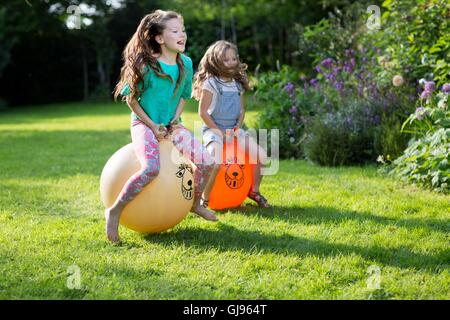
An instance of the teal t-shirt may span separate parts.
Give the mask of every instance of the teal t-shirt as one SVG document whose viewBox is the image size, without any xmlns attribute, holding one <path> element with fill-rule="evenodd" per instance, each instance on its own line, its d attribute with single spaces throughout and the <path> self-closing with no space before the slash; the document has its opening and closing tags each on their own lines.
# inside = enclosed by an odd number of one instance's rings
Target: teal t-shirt
<svg viewBox="0 0 450 320">
<path fill-rule="evenodd" d="M 147 67 L 144 76 L 144 89 L 141 95 L 137 99 L 143 109 L 154 123 L 167 125 L 173 119 L 176 109 L 181 97 L 186 100 L 191 98 L 192 88 L 193 67 L 192 60 L 184 54 L 181 54 L 185 69 L 185 77 L 181 81 L 176 95 L 174 97 L 174 93 L 176 86 L 176 82 L 178 78 L 179 70 L 178 65 L 170 65 L 158 60 L 163 72 L 171 77 L 174 81 L 170 81 L 170 79 L 158 77 L 152 68 Z M 129 85 L 126 85 L 120 93 L 125 96 L 130 94 Z M 140 119 L 137 115 L 132 112 L 132 119 Z"/>
</svg>

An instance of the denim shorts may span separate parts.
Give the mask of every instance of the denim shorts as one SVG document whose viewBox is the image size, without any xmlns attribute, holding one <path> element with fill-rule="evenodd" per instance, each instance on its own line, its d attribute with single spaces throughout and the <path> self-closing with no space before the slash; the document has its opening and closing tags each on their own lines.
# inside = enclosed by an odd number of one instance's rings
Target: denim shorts
<svg viewBox="0 0 450 320">
<path fill-rule="evenodd" d="M 223 145 L 223 139 L 212 130 L 208 128 L 203 133 L 203 144 L 206 148 L 210 143 L 215 142 L 220 143 L 218 144 Z M 246 136 L 249 136 L 248 132 L 242 129 L 239 129 L 236 136 L 240 139 Z"/>
</svg>

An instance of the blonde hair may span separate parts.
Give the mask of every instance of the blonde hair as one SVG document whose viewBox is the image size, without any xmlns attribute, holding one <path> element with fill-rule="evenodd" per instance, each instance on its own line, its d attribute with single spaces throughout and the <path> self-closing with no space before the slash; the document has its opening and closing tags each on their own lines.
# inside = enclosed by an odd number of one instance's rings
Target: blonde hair
<svg viewBox="0 0 450 320">
<path fill-rule="evenodd" d="M 114 90 L 114 98 L 116 99 L 120 95 L 123 88 L 128 84 L 130 88 L 130 97 L 135 98 L 141 94 L 143 90 L 138 87 L 138 83 L 144 83 L 144 78 L 143 71 L 147 65 L 154 71 L 157 76 L 174 81 L 170 76 L 164 73 L 154 54 L 161 54 L 161 45 L 156 41 L 155 37 L 162 34 L 166 26 L 167 21 L 176 18 L 183 19 L 179 13 L 172 11 L 157 10 L 146 15 L 141 21 L 137 29 L 126 46 L 122 54 L 124 63 L 121 69 L 120 78 Z M 176 60 L 179 69 L 179 73 L 174 94 L 175 97 L 180 84 L 184 77 L 185 73 L 184 64 L 180 54 L 178 54 Z"/>
<path fill-rule="evenodd" d="M 193 85 L 193 92 L 192 96 L 197 100 L 200 100 L 203 84 L 206 79 L 211 76 L 228 78 L 232 78 L 242 86 L 246 90 L 251 90 L 245 70 L 248 68 L 247 64 L 241 63 L 238 57 L 238 53 L 237 46 L 230 42 L 223 40 L 219 40 L 208 47 L 204 55 L 199 64 L 198 70 L 194 76 Z M 233 69 L 227 68 L 223 62 L 224 55 L 228 49 L 232 49 L 235 51 L 237 58 L 237 64 Z"/>
</svg>

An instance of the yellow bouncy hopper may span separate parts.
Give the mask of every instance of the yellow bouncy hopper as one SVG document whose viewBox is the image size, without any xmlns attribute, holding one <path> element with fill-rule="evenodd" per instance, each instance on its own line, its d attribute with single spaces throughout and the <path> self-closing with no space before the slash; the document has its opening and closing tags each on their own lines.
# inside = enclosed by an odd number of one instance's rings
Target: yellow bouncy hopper
<svg viewBox="0 0 450 320">
<path fill-rule="evenodd" d="M 169 140 L 165 139 L 159 142 L 160 150 L 160 171 L 157 177 L 151 182 L 129 203 L 125 207 L 120 218 L 120 224 L 135 231 L 145 233 L 157 233 L 172 228 L 184 219 L 192 207 L 194 198 L 193 164 L 182 156 Z M 107 162 L 102 172 L 100 180 L 100 190 L 102 202 L 107 208 L 112 206 L 125 183 L 141 166 L 137 158 L 131 142 L 115 152 Z"/>
</svg>

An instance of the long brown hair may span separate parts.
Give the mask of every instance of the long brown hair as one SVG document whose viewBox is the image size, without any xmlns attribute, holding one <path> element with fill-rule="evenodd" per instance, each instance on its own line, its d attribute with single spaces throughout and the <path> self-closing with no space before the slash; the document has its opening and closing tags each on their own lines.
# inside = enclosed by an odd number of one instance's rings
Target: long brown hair
<svg viewBox="0 0 450 320">
<path fill-rule="evenodd" d="M 165 28 L 168 20 L 176 18 L 183 19 L 179 13 L 172 11 L 157 10 L 146 15 L 141 21 L 137 29 L 124 49 L 122 56 L 124 63 L 121 69 L 119 81 L 114 90 L 114 98 L 117 99 L 124 87 L 128 84 L 130 88 L 130 97 L 135 98 L 141 94 L 143 89 L 138 87 L 139 83 L 144 83 L 144 75 L 145 67 L 148 66 L 154 71 L 157 76 L 174 81 L 170 76 L 164 73 L 155 55 L 162 53 L 160 44 L 156 41 L 155 37 L 162 34 Z M 184 77 L 185 73 L 184 64 L 180 54 L 178 54 L 176 60 L 179 69 L 179 73 L 174 94 L 175 97 L 180 84 Z"/>
<path fill-rule="evenodd" d="M 251 90 L 245 70 L 248 68 L 247 64 L 241 63 L 238 57 L 238 53 L 237 46 L 230 42 L 224 40 L 220 40 L 209 46 L 199 64 L 198 70 L 194 76 L 193 91 L 193 96 L 196 100 L 200 100 L 202 90 L 202 86 L 204 82 L 208 77 L 213 76 L 218 77 L 231 78 L 238 82 L 246 90 Z M 228 49 L 232 49 L 235 51 L 237 58 L 237 65 L 232 69 L 226 67 L 223 62 L 224 55 Z"/>
</svg>

